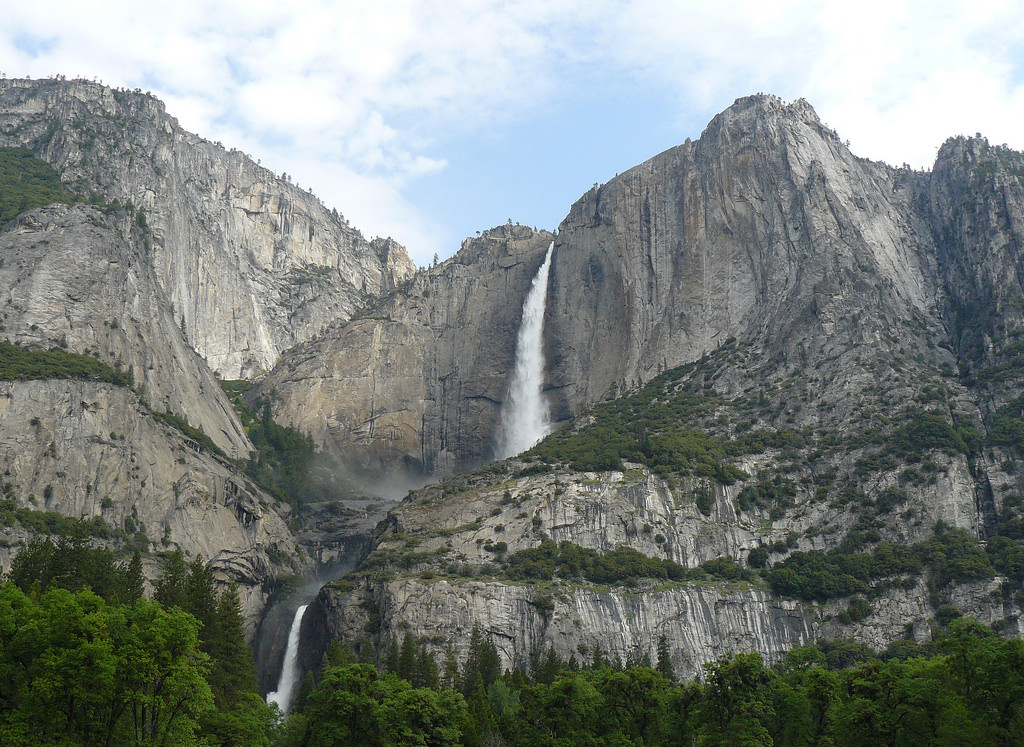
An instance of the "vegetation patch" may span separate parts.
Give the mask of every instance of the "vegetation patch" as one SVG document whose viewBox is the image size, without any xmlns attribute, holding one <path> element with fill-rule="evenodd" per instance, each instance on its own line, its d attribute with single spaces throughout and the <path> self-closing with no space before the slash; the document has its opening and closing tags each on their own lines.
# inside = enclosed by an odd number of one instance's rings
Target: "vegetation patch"
<svg viewBox="0 0 1024 747">
<path fill-rule="evenodd" d="M 596 405 L 585 419 L 578 419 L 551 435 L 526 454 L 548 464 L 563 463 L 578 471 L 622 470 L 625 462 L 643 463 L 660 474 L 690 474 L 730 485 L 749 476 L 727 460 L 746 455 L 761 453 L 770 448 L 793 449 L 806 445 L 805 436 L 792 430 L 747 432 L 734 438 L 718 438 L 695 425 L 711 418 L 717 407 L 727 405 L 697 374 L 703 372 L 710 358 L 665 372 L 634 394 Z"/>
<path fill-rule="evenodd" d="M 603 553 L 568 542 L 557 543 L 546 539 L 539 546 L 518 551 L 508 557 L 501 573 L 514 580 L 548 580 L 556 577 L 585 580 L 593 583 L 614 585 L 640 579 L 683 581 L 703 581 L 709 578 L 727 580 L 750 580 L 754 578 L 751 573 L 727 557 L 708 561 L 697 569 L 688 569 L 670 560 L 649 557 L 629 547 L 622 547 Z"/>
<path fill-rule="evenodd" d="M 940 523 L 931 539 L 908 546 L 880 541 L 871 552 L 855 552 L 862 538 L 854 534 L 833 550 L 796 552 L 777 564 L 768 574 L 768 581 L 774 592 L 782 596 L 821 601 L 858 594 L 871 594 L 879 591 L 883 580 L 901 576 L 918 577 L 926 565 L 930 567 L 935 584 L 940 587 L 951 583 L 986 579 L 995 576 L 995 570 L 985 551 L 974 537 L 960 529 L 948 529 Z"/>
<path fill-rule="evenodd" d="M 0 147 L 0 225 L 6 223 L 25 211 L 55 203 L 73 204 L 79 200 L 78 196 L 69 190 L 61 181 L 58 173 L 52 166 L 33 155 L 32 151 L 24 147 Z"/>
<path fill-rule="evenodd" d="M 254 383 L 244 380 L 230 380 L 220 382 L 232 403 L 256 451 L 240 468 L 261 488 L 283 502 L 298 507 L 304 503 L 337 500 L 352 497 L 349 492 L 317 480 L 312 475 L 312 467 L 316 454 L 311 440 L 296 430 L 276 423 L 271 417 L 269 403 L 262 399 L 251 406 L 243 399 Z"/>
<path fill-rule="evenodd" d="M 745 512 L 755 508 L 771 509 L 777 507 L 786 507 L 791 506 L 797 493 L 796 484 L 790 479 L 778 475 L 771 479 L 763 479 L 752 485 L 745 486 L 737 496 L 736 501 L 738 506 Z"/>
<path fill-rule="evenodd" d="M 567 661 L 550 649 L 537 653 L 526 667 L 501 672 L 501 661 L 490 635 L 474 627 L 467 658 L 460 664 L 449 642 L 439 665 L 432 650 L 445 642 L 405 635 L 400 645 L 392 637 L 384 661 L 384 673 L 372 666 L 373 646 L 360 639 L 352 648 L 332 642 L 320 670 L 303 685 L 281 744 L 582 745 L 626 745 L 981 744 L 1015 744 L 1021 731 L 1024 641 L 1002 639 L 974 621 L 956 620 L 930 645 L 901 641 L 880 653 L 852 640 L 839 640 L 791 650 L 779 664 L 769 668 L 757 653 L 736 653 L 705 665 L 705 677 L 693 682 L 675 682 L 670 643 L 662 636 L 656 646 L 630 652 L 625 661 L 596 644 L 581 643 Z M 852 606 L 850 617 L 864 613 L 864 602 Z"/>
<path fill-rule="evenodd" d="M 212 570 L 197 558 L 187 565 L 179 553 L 171 553 L 152 600 L 146 599 L 139 555 L 118 564 L 108 549 L 92 547 L 80 538 L 33 542 L 13 560 L 9 583 L 0 586 L 0 658 L 5 695 L 0 704 L 0 732 L 10 744 L 271 744 L 275 712 L 264 702 L 258 690 L 252 656 L 246 642 L 238 590 L 233 586 L 218 592 Z"/>
<path fill-rule="evenodd" d="M 944 414 L 921 410 L 914 410 L 903 415 L 905 423 L 894 431 L 888 440 L 888 446 L 892 452 L 906 462 L 920 462 L 926 453 L 936 450 L 952 453 L 970 453 L 968 442 L 974 440 L 975 436 L 965 429 L 958 429 L 948 423 Z"/>
<path fill-rule="evenodd" d="M 0 341 L 0 380 L 74 379 L 78 380 L 104 382 L 129 388 L 134 384 L 131 370 L 118 370 L 92 356 L 70 352 L 59 347 L 46 350 L 36 350 L 8 341 Z"/>
<path fill-rule="evenodd" d="M 157 421 L 173 427 L 189 438 L 195 441 L 210 452 L 225 459 L 226 455 L 202 429 L 191 426 L 186 420 L 170 412 L 153 411 L 152 415 Z"/>
<path fill-rule="evenodd" d="M 59 513 L 18 507 L 13 500 L 4 499 L 0 501 L 0 526 L 7 527 L 20 526 L 37 534 L 79 536 L 99 538 L 108 538 L 111 533 L 110 527 L 99 517 L 87 520 L 69 517 Z"/>
<path fill-rule="evenodd" d="M 993 415 L 988 432 L 988 445 L 1014 447 L 1018 449 L 1024 448 L 1024 394 L 1009 404 L 1001 408 Z"/>
</svg>

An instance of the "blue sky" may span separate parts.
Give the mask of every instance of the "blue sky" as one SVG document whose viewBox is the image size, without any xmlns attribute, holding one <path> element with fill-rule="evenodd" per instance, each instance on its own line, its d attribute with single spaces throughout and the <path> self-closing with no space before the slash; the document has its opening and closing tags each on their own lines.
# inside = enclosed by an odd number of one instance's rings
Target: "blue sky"
<svg viewBox="0 0 1024 747">
<path fill-rule="evenodd" d="M 369 236 L 389 235 L 406 245 L 419 265 L 454 253 L 465 236 L 509 220 L 552 230 L 585 190 L 700 132 L 711 117 L 738 97 L 759 91 L 808 100 L 859 156 L 928 168 L 947 136 L 977 133 L 1024 150 L 1024 5 L 1016 0 L 865 0 L 860 3 L 800 0 L 694 2 L 687 0 L 391 0 L 360 1 L 296 0 L 287 4 L 265 0 L 82 3 L 41 1 L 8 5 L 0 35 L 0 71 L 9 77 L 65 75 L 154 92 L 188 130 L 240 149 L 313 191 Z"/>
</svg>

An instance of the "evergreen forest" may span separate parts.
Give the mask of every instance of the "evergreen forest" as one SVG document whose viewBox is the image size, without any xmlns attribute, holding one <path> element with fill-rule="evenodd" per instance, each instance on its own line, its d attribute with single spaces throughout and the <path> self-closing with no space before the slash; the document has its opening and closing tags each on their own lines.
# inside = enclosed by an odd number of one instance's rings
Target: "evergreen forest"
<svg viewBox="0 0 1024 747">
<path fill-rule="evenodd" d="M 622 661 L 596 648 L 564 661 L 550 651 L 521 667 L 503 670 L 493 638 L 478 627 L 471 632 L 467 656 L 460 662 L 450 644 L 439 662 L 430 643 L 410 634 L 378 651 L 365 640 L 353 648 L 332 642 L 318 669 L 308 675 L 287 718 L 263 701 L 258 691 L 235 586 L 219 589 L 205 563 L 169 551 L 150 599 L 145 596 L 140 555 L 120 560 L 81 533 L 68 532 L 56 539 L 34 539 L 16 558 L 0 593 L 0 743 L 12 745 L 732 745 L 845 745 L 1020 744 L 1024 730 L 1024 641 L 1004 638 L 973 620 L 956 619 L 928 645 L 903 640 L 878 653 L 850 639 L 791 650 L 784 661 L 769 667 L 757 653 L 740 653 L 707 665 L 701 682 L 677 682 L 666 640 L 660 640 L 657 660 Z"/>
</svg>

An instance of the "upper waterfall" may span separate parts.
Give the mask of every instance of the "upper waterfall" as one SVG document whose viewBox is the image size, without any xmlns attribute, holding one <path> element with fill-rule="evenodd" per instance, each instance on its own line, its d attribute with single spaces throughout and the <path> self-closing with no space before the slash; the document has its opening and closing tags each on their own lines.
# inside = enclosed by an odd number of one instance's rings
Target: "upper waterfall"
<svg viewBox="0 0 1024 747">
<path fill-rule="evenodd" d="M 548 280 L 554 245 L 553 240 L 547 251 L 544 261 L 534 278 L 524 303 L 522 318 L 518 335 L 514 369 L 507 398 L 502 408 L 495 446 L 495 456 L 500 459 L 515 455 L 530 448 L 551 431 L 548 404 L 542 392 L 545 372 L 543 345 L 543 332 Z"/>
</svg>

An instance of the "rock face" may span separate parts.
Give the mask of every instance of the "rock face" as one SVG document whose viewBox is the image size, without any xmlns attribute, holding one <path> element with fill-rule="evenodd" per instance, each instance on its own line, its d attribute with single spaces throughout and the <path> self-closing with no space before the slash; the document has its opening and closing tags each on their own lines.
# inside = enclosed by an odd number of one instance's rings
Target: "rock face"
<svg viewBox="0 0 1024 747">
<path fill-rule="evenodd" d="M 678 671 L 691 673 L 726 649 L 758 650 L 772 661 L 798 642 L 850 634 L 880 647 L 909 634 L 923 641 L 949 607 L 1019 633 L 1021 578 L 956 579 L 926 593 L 927 563 L 919 578 L 875 582 L 869 612 L 848 612 L 849 598 L 813 603 L 780 598 L 761 579 L 745 585 L 713 580 L 662 585 L 634 579 L 608 588 L 578 580 L 528 581 L 508 575 L 503 559 L 550 539 L 605 553 L 623 546 L 691 568 L 718 557 L 773 568 L 796 552 L 829 551 L 848 540 L 865 553 L 882 542 L 918 547 L 949 527 L 998 545 L 1019 519 L 1024 368 L 1022 155 L 973 139 L 948 141 L 930 174 L 857 159 L 805 104 L 761 96 L 742 99 L 713 120 L 699 140 L 674 148 L 588 192 L 572 208 L 556 237 L 547 319 L 548 396 L 573 433 L 616 420 L 605 410 L 587 408 L 677 370 L 622 417 L 637 427 L 616 437 L 635 440 L 635 455 L 651 455 L 667 421 L 645 420 L 645 412 L 667 406 L 677 426 L 693 429 L 661 452 L 675 466 L 668 470 L 635 464 L 605 472 L 584 472 L 562 459 L 496 465 L 412 494 L 395 510 L 361 569 L 347 581 L 325 588 L 308 615 L 311 647 L 335 635 L 353 639 L 369 624 L 381 646 L 404 631 L 461 646 L 474 622 L 490 630 L 507 663 L 525 661 L 550 647 L 563 656 L 600 646 L 624 658 L 652 652 L 660 631 L 668 634 Z M 701 442 L 739 471 L 731 478 L 701 473 Z M 507 304 L 521 307 L 523 290 Z M 670 409 L 685 394 L 689 406 Z M 601 451 L 598 437 L 586 448 Z"/>
<path fill-rule="evenodd" d="M 112 528 L 108 540 L 114 546 L 150 541 L 155 549 L 177 548 L 210 561 L 221 579 L 238 581 L 243 587 L 249 631 L 253 632 L 276 576 L 313 570 L 281 517 L 290 510 L 256 488 L 236 466 L 165 424 L 165 412 L 203 431 L 229 459 L 245 460 L 253 447 L 215 377 L 249 376 L 270 368 L 285 348 L 308 338 L 404 281 L 415 271 L 403 248 L 388 238 L 368 242 L 340 216 L 285 178 L 278 178 L 243 155 L 183 131 L 158 100 L 138 92 L 116 91 L 87 81 L 4 81 L 0 81 L 0 146 L 24 145 L 56 168 L 64 183 L 100 206 L 52 206 L 23 214 L 0 233 L 0 329 L 7 340 L 32 348 L 58 347 L 92 356 L 132 374 L 135 388 L 54 380 L 8 384 L 4 390 L 6 416 L 0 424 L 7 495 L 21 509 L 54 512 L 81 519 L 101 519 Z M 24 541 L 29 533 L 12 526 L 12 541 Z M 148 574 L 159 573 L 159 563 L 149 563 Z"/>
<path fill-rule="evenodd" d="M 128 542 L 137 545 L 144 535 L 155 550 L 179 548 L 209 561 L 219 579 L 237 581 L 243 593 L 243 610 L 251 630 L 266 601 L 270 579 L 282 573 L 305 572 L 305 565 L 294 556 L 294 540 L 281 517 L 270 506 L 272 499 L 251 486 L 244 476 L 168 426 L 158 423 L 130 390 L 108 384 L 56 380 L 0 383 L 0 453 L 11 489 L 6 496 L 23 509 L 54 512 L 82 520 L 102 520 L 113 531 L 109 538 L 116 546 Z M 7 530 L 5 539 L 25 539 L 17 530 Z M 7 550 L 1 560 L 8 567 L 13 553 Z"/>
<path fill-rule="evenodd" d="M 857 159 L 818 119 L 809 105 L 759 96 L 743 99 L 714 119 L 700 139 L 674 148 L 588 192 L 572 208 L 556 236 L 547 314 L 548 395 L 556 420 L 563 421 L 605 398 L 634 389 L 667 368 L 698 359 L 733 337 L 755 344 L 758 353 L 790 367 L 821 364 L 823 379 L 839 377 L 857 390 L 874 382 L 873 367 L 888 365 L 897 347 L 910 358 L 925 354 L 936 365 L 955 360 L 926 341 L 945 338 L 944 280 L 927 198 L 931 177 Z M 502 270 L 517 281 L 495 281 L 493 259 L 466 255 L 466 249 L 351 325 L 289 355 L 265 383 L 284 393 L 278 416 L 372 470 L 411 469 L 448 475 L 488 456 L 479 445 L 492 439 L 494 415 L 507 387 L 516 323 L 536 260 Z M 419 334 L 423 321 L 436 326 L 439 312 L 453 298 L 470 301 L 440 323 L 451 326 L 448 336 Z M 383 359 L 398 374 L 385 383 L 363 384 Z M 488 289 L 471 298 L 452 282 Z M 480 348 L 487 350 L 485 371 L 474 365 Z M 850 340 L 887 343 L 852 350 Z M 928 334 L 903 335 L 903 331 L 925 324 Z M 448 408 L 454 391 L 455 401 L 475 404 Z M 546 240 L 538 236 L 532 249 L 537 252 Z M 421 320 L 409 321 L 416 309 L 423 309 Z"/>
<path fill-rule="evenodd" d="M 261 383 L 254 396 L 274 392 L 274 419 L 312 435 L 317 446 L 349 464 L 358 473 L 402 475 L 414 478 L 433 473 L 449 474 L 493 458 L 493 434 L 512 366 L 523 299 L 553 237 L 547 233 L 512 225 L 496 228 L 475 239 L 469 239 L 453 258 L 417 276 L 406 286 L 346 324 L 339 325 L 316 340 L 295 348 Z"/>
<path fill-rule="evenodd" d="M 600 649 L 611 658 L 623 662 L 648 657 L 656 661 L 658 640 L 663 634 L 677 649 L 672 656 L 676 675 L 690 679 L 701 676 L 704 663 L 739 651 L 758 651 L 769 661 L 780 661 L 789 649 L 812 641 L 817 624 L 812 611 L 793 601 L 772 599 L 769 594 L 755 590 L 738 591 L 715 587 L 622 593 L 592 589 L 576 589 L 561 596 L 550 611 L 538 610 L 540 595 L 531 587 L 475 581 L 453 582 L 447 579 L 427 581 L 402 579 L 376 590 L 372 600 L 391 632 L 395 622 L 414 635 L 451 642 L 460 660 L 467 656 L 471 630 L 478 624 L 494 641 L 505 668 L 529 666 L 530 657 L 550 649 L 566 660 L 572 656 L 589 662 L 588 652 Z M 351 597 L 333 595 L 329 590 L 320 596 L 308 622 L 312 640 L 322 625 L 330 636 L 357 641 L 369 620 L 364 607 L 351 604 Z"/>
<path fill-rule="evenodd" d="M 10 489 L 7 495 L 20 508 L 60 513 L 71 518 L 102 521 L 112 528 L 114 545 L 140 542 L 142 533 L 155 549 L 177 548 L 210 561 L 220 579 L 238 581 L 244 593 L 244 610 L 251 630 L 265 602 L 272 578 L 283 573 L 305 572 L 307 564 L 295 557 L 295 540 L 273 505 L 276 501 L 255 488 L 233 465 L 154 417 L 154 412 L 170 412 L 204 431 L 230 458 L 247 458 L 251 444 L 214 376 L 186 341 L 145 258 L 146 235 L 125 211 L 57 205 L 23 214 L 0 234 L 0 291 L 4 300 L 0 317 L 6 339 L 36 349 L 58 346 L 94 357 L 131 372 L 137 390 L 107 384 L 57 379 L 0 383 L 0 457 Z M 8 567 L 12 554 L 6 552 L 1 564 Z"/>
<path fill-rule="evenodd" d="M 496 467 L 413 493 L 394 510 L 359 572 L 322 590 L 305 618 L 306 663 L 314 667 L 332 637 L 355 642 L 374 629 L 379 648 L 407 633 L 435 643 L 439 658 L 449 642 L 464 657 L 471 629 L 477 624 L 491 635 L 506 666 L 523 666 L 550 649 L 566 660 L 572 655 L 585 662 L 597 648 L 621 661 L 656 660 L 659 636 L 667 637 L 676 674 L 689 678 L 701 676 L 703 663 L 736 651 L 757 651 L 769 662 L 779 662 L 790 648 L 825 638 L 854 637 L 880 649 L 905 637 L 909 626 L 919 641 L 929 640 L 936 613 L 924 580 L 911 592 L 880 587 L 866 619 L 841 622 L 848 599 L 823 604 L 779 597 L 762 581 L 713 581 L 681 583 L 636 579 L 606 586 L 577 579 L 541 581 L 510 578 L 503 569 L 504 558 L 549 540 L 607 553 L 623 546 L 691 568 L 716 558 L 735 558 L 743 567 L 756 547 L 775 547 L 770 559 L 776 564 L 792 551 L 827 550 L 864 525 L 865 511 L 847 503 L 824 501 L 816 490 L 801 488 L 789 510 L 777 515 L 764 510 L 744 510 L 737 499 L 744 485 L 723 486 L 698 478 L 672 483 L 635 464 L 628 472 L 576 473 L 565 469 L 536 477 Z M 906 545 L 929 539 L 938 520 L 973 534 L 979 530 L 974 484 L 961 457 L 947 464 L 942 479 L 908 494 L 900 516 L 873 523 L 886 540 Z M 999 591 L 1006 580 L 957 584 L 941 591 L 942 601 L 987 623 L 1009 620 L 1018 632 L 1021 607 Z M 769 470 L 779 454 L 770 454 L 744 468 Z M 700 490 L 712 496 L 705 514 L 693 501 Z M 864 487 L 876 494 L 887 477 Z"/>
<path fill-rule="evenodd" d="M 3 263 L 0 267 L 0 288 L 5 302 L 0 313 L 5 338 L 28 346 L 49 347 L 60 345 L 78 353 L 92 353 L 111 366 L 128 369 L 153 409 L 175 413 L 206 432 L 231 458 L 245 458 L 252 447 L 231 406 L 208 367 L 190 347 L 167 302 L 146 253 L 147 235 L 125 211 L 57 205 L 25 214 L 0 234 Z"/>
<path fill-rule="evenodd" d="M 775 354 L 826 345 L 865 332 L 865 321 L 890 329 L 901 320 L 935 307 L 934 256 L 927 224 L 912 208 L 912 176 L 853 156 L 803 100 L 788 105 L 770 96 L 742 98 L 712 121 L 699 140 L 671 149 L 588 192 L 574 205 L 560 227 L 554 262 L 550 321 L 553 383 L 563 414 L 575 413 L 608 395 L 635 388 L 663 370 L 701 357 L 732 337 L 760 337 Z M 873 312 L 880 299 L 886 305 L 870 318 L 851 325 L 858 311 Z"/>
<path fill-rule="evenodd" d="M 405 632 L 464 648 L 474 623 L 490 630 L 507 664 L 522 663 L 550 648 L 565 657 L 600 650 L 628 660 L 650 655 L 665 634 L 679 674 L 698 675 L 701 663 L 732 650 L 756 650 L 774 662 L 795 644 L 850 634 L 879 647 L 907 635 L 923 641 L 955 609 L 1019 634 L 1024 580 L 986 551 L 1017 541 L 1024 503 L 1024 260 L 1024 156 L 973 138 L 949 141 L 929 174 L 895 169 L 854 157 L 806 104 L 761 96 L 742 99 L 713 120 L 699 140 L 674 148 L 585 194 L 553 235 L 509 224 L 467 241 L 452 259 L 417 274 L 393 241 L 368 242 L 312 197 L 234 153 L 182 131 L 153 98 L 84 83 L 1 81 L 0 144 L 25 144 L 54 165 L 71 187 L 103 195 L 105 207 L 53 206 L 23 214 L 0 234 L 0 320 L 5 338 L 31 346 L 61 345 L 132 371 L 136 388 L 62 380 L 4 383 L 0 389 L 0 452 L 16 506 L 104 520 L 121 541 L 176 543 L 245 583 L 252 620 L 274 575 L 309 571 L 277 509 L 227 461 L 165 425 L 165 411 L 201 428 L 229 457 L 245 457 L 251 445 L 211 372 L 249 376 L 281 359 L 250 396 L 271 401 L 274 420 L 298 428 L 358 479 L 383 491 L 433 476 L 451 479 L 411 493 L 376 530 L 359 569 L 321 591 L 303 623 L 307 665 L 315 665 L 331 637 L 373 636 L 380 649 Z M 551 241 L 555 242 L 546 318 L 547 395 L 565 429 L 529 455 L 450 477 L 493 459 L 493 435 L 508 385 L 524 297 Z M 916 545 L 920 567 L 872 577 L 855 606 L 850 594 L 792 594 L 747 567 L 783 568 L 799 552 L 870 552 Z M 664 565 L 597 583 L 585 575 L 517 576 L 514 553 L 557 548 L 561 542 L 603 558 L 626 546 Z M 375 508 L 322 506 L 294 522 L 330 563 L 352 550 Z M 966 543 L 975 566 L 939 572 L 947 556 L 925 546 L 948 533 Z M 264 664 L 280 655 L 268 644 Z"/>
<path fill-rule="evenodd" d="M 153 96 L 117 90 L 84 81 L 42 81 L 4 80 L 0 82 L 0 146 L 25 145 L 57 168 L 66 184 L 85 194 L 93 193 L 144 209 L 151 236 L 150 264 L 188 340 L 222 378 L 242 378 L 270 369 L 283 350 L 322 331 L 333 319 L 346 318 L 373 297 L 382 295 L 410 276 L 415 269 L 404 250 L 392 240 L 369 241 L 308 192 L 260 167 L 241 152 L 226 149 L 183 130 Z"/>
</svg>

